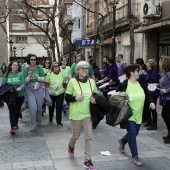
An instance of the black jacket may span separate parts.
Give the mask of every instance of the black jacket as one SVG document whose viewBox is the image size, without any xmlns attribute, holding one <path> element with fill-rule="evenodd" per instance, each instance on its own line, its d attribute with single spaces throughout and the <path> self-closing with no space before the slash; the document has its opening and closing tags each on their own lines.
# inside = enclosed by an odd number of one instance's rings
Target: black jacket
<svg viewBox="0 0 170 170">
<path fill-rule="evenodd" d="M 137 80 L 144 91 L 145 95 L 145 102 L 149 103 L 147 104 L 154 103 L 152 97 L 151 97 L 147 88 L 144 83 L 140 80 L 139 79 Z M 119 92 L 117 91 L 125 92 L 127 88 L 128 80 L 127 78 L 123 83 L 119 84 L 119 85 L 116 91 Z M 120 124 L 120 128 L 125 129 L 127 128 L 127 122 Z"/>
<path fill-rule="evenodd" d="M 92 123 L 93 129 L 95 129 L 99 123 L 104 117 L 104 115 L 106 115 L 108 113 L 109 109 L 109 103 L 108 99 L 105 98 L 103 94 L 100 94 L 98 93 L 94 95 L 96 102 L 96 104 L 90 103 L 90 108 Z"/>
<path fill-rule="evenodd" d="M 15 90 L 14 90 L 12 85 L 6 84 L 2 84 L 0 87 L 0 107 L 2 108 L 4 106 L 4 102 L 8 104 L 7 105 L 17 104 L 16 103 L 16 97 L 17 95 Z M 9 91 L 12 90 L 13 90 L 13 92 Z"/>
<path fill-rule="evenodd" d="M 151 97 L 147 88 L 142 81 L 138 79 L 139 80 L 137 80 L 144 91 L 146 97 L 145 98 L 145 102 L 149 103 L 147 104 L 153 103 L 153 99 Z M 122 83 L 120 83 L 116 91 L 119 92 L 117 91 L 124 92 L 125 92 L 127 87 L 128 81 L 128 79 L 127 79 Z"/>
</svg>

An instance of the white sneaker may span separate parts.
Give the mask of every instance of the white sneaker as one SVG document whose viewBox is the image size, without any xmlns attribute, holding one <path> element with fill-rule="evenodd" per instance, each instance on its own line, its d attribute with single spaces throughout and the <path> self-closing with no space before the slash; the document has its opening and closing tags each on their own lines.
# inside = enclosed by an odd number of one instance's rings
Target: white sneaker
<svg viewBox="0 0 170 170">
<path fill-rule="evenodd" d="M 37 129 L 32 127 L 31 127 L 30 130 L 32 132 L 33 132 Z"/>
</svg>

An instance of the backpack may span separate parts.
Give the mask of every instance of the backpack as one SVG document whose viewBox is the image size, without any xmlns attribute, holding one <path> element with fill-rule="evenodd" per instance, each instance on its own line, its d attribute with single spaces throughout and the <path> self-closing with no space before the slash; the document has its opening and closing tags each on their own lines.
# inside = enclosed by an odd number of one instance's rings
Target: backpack
<svg viewBox="0 0 170 170">
<path fill-rule="evenodd" d="M 106 124 L 109 124 L 111 126 L 117 126 L 115 125 L 126 123 L 128 120 L 132 115 L 132 111 L 129 105 L 128 104 L 128 98 L 129 100 L 127 93 L 123 92 L 115 92 L 114 95 L 111 96 L 109 100 L 110 107 L 109 112 L 106 116 Z M 126 128 L 125 126 L 122 128 Z"/>
</svg>

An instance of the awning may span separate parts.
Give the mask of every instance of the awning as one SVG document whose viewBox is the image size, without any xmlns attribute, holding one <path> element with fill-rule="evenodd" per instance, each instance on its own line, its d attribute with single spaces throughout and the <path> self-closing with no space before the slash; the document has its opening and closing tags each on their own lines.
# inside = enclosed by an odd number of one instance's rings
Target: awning
<svg viewBox="0 0 170 170">
<path fill-rule="evenodd" d="M 151 25 L 140 27 L 139 28 L 134 30 L 134 33 L 139 33 L 152 32 L 150 31 L 155 32 L 161 32 L 170 31 L 170 21 L 161 21 L 163 22 L 156 23 Z"/>
</svg>

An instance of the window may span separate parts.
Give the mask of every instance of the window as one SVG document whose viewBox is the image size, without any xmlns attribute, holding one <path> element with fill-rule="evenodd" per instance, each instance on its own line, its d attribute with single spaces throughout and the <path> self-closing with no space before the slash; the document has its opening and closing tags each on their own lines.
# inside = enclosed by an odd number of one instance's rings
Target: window
<svg viewBox="0 0 170 170">
<path fill-rule="evenodd" d="M 67 5 L 67 12 L 66 10 L 67 14 L 68 15 L 72 15 L 72 5 Z"/>
<path fill-rule="evenodd" d="M 16 39 L 16 43 L 27 43 L 28 41 L 27 37 L 25 36 L 17 36 Z"/>
<path fill-rule="evenodd" d="M 47 28 L 47 21 L 33 21 L 33 23 L 34 23 L 38 26 L 42 28 Z M 32 28 L 38 28 L 35 26 L 31 23 L 29 23 L 29 27 Z"/>
<path fill-rule="evenodd" d="M 24 23 L 13 23 L 12 26 L 12 30 L 26 30 L 26 24 Z"/>
<path fill-rule="evenodd" d="M 13 10 L 13 15 L 24 15 L 24 11 L 22 10 Z"/>
<path fill-rule="evenodd" d="M 76 21 L 74 25 L 75 25 L 75 29 L 81 29 L 81 18 L 76 18 Z"/>
</svg>

